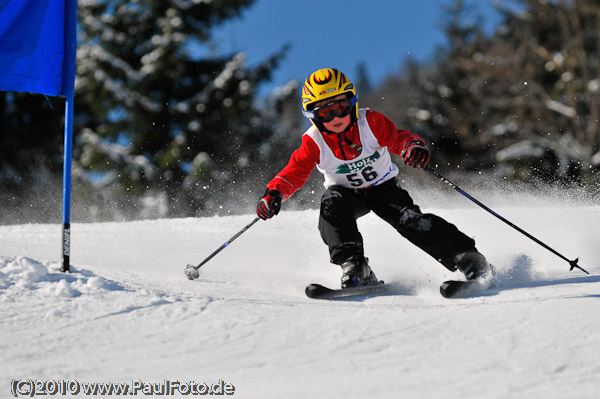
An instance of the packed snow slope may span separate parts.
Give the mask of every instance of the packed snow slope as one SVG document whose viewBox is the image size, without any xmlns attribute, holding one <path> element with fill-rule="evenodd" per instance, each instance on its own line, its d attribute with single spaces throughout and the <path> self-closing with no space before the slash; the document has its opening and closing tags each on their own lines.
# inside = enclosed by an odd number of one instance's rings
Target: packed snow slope
<svg viewBox="0 0 600 399">
<path fill-rule="evenodd" d="M 255 215 L 72 225 L 72 273 L 59 273 L 60 225 L 0 225 L 0 397 L 9 397 L 13 379 L 124 383 L 174 381 L 214 384 L 220 380 L 235 386 L 234 398 L 595 398 L 600 394 L 600 206 L 576 206 L 546 198 L 507 202 L 494 210 L 571 259 L 580 258 L 579 264 L 590 272 L 569 271 L 569 264 L 464 199 L 456 199 L 456 204 L 424 198 L 419 202 L 424 211 L 439 214 L 476 239 L 478 247 L 497 268 L 496 287 L 473 297 L 448 300 L 439 296 L 439 284 L 457 276 L 408 243 L 390 227 L 371 214 L 359 220 L 370 262 L 379 277 L 391 285 L 383 295 L 335 301 L 308 300 L 303 288 L 311 281 L 337 287 L 341 273 L 338 266 L 329 264 L 327 251 L 317 232 L 318 211 L 283 211 L 271 221 L 260 221 L 201 268 L 199 280 L 188 281 L 182 272 L 188 263 L 197 264 L 253 219 Z"/>
</svg>

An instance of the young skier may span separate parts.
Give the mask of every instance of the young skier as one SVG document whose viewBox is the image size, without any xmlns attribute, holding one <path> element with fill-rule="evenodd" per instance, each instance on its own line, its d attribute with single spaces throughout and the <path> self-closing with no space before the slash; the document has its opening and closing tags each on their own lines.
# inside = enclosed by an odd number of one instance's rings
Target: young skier
<svg viewBox="0 0 600 399">
<path fill-rule="evenodd" d="M 401 235 L 433 257 L 451 271 L 461 270 L 469 281 L 486 276 L 491 269 L 484 256 L 476 250 L 474 240 L 462 233 L 452 224 L 433 214 L 424 214 L 405 190 L 400 187 L 395 177 L 399 168 L 391 161 L 390 152 L 399 155 L 407 165 L 416 168 L 427 168 L 430 156 L 423 139 L 409 131 L 397 129 L 394 123 L 382 114 L 367 108 L 358 109 L 356 91 L 351 81 L 336 68 L 319 69 L 307 78 L 302 89 L 302 112 L 313 124 L 304 134 L 301 146 L 293 153 L 287 166 L 268 183 L 266 192 L 257 204 L 257 215 L 265 220 L 278 214 L 282 203 L 304 185 L 315 166 L 324 176 L 325 192 L 322 197 L 318 227 L 322 238 L 329 248 L 331 262 L 341 266 L 343 274 L 341 280 L 342 288 L 374 284 L 378 282 L 364 255 L 362 237 L 357 227 L 357 219 L 371 211 L 394 227 Z"/>
</svg>

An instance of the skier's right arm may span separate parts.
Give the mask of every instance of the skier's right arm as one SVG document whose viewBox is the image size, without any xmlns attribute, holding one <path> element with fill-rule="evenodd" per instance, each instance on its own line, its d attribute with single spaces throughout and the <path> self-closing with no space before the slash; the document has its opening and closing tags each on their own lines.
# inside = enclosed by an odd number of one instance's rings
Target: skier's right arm
<svg viewBox="0 0 600 399">
<path fill-rule="evenodd" d="M 319 161 L 320 153 L 319 149 L 315 142 L 306 133 L 302 138 L 302 145 L 292 155 L 287 165 L 268 183 L 266 193 L 259 201 L 257 208 L 257 215 L 263 219 L 268 219 L 278 213 L 281 202 L 286 200 L 305 184 L 315 166 Z"/>
</svg>

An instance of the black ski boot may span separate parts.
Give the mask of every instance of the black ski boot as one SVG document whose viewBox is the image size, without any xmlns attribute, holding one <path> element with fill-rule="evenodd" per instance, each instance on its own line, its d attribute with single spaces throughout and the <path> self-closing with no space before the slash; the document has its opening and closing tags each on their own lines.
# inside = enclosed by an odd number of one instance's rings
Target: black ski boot
<svg viewBox="0 0 600 399">
<path fill-rule="evenodd" d="M 367 260 L 364 256 L 358 255 L 349 258 L 341 265 L 343 273 L 341 280 L 341 284 L 342 288 L 346 288 L 370 285 L 378 284 L 378 280 L 368 264 Z"/>
<path fill-rule="evenodd" d="M 457 269 L 464 273 L 467 280 L 483 279 L 493 275 L 494 271 L 492 265 L 490 265 L 482 254 L 476 251 L 470 251 L 457 254 L 454 259 Z"/>
</svg>

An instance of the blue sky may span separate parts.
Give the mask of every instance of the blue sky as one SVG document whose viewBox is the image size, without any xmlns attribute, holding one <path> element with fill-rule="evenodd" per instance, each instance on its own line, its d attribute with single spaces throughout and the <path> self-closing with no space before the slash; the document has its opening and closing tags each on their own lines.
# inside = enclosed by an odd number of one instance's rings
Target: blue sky
<svg viewBox="0 0 600 399">
<path fill-rule="evenodd" d="M 446 43 L 440 25 L 444 15 L 442 7 L 452 5 L 454 0 L 258 0 L 240 16 L 214 30 L 218 53 L 245 52 L 249 66 L 256 65 L 288 42 L 291 46 L 288 55 L 274 74 L 273 81 L 262 88 L 263 93 L 294 79 L 303 81 L 314 70 L 325 67 L 337 67 L 352 79 L 360 62 L 366 65 L 369 78 L 374 85 L 380 82 L 384 77 L 399 71 L 408 56 L 423 62 L 432 58 L 436 48 Z M 488 0 L 466 0 L 486 21 L 486 30 L 491 31 L 500 18 Z"/>
</svg>

